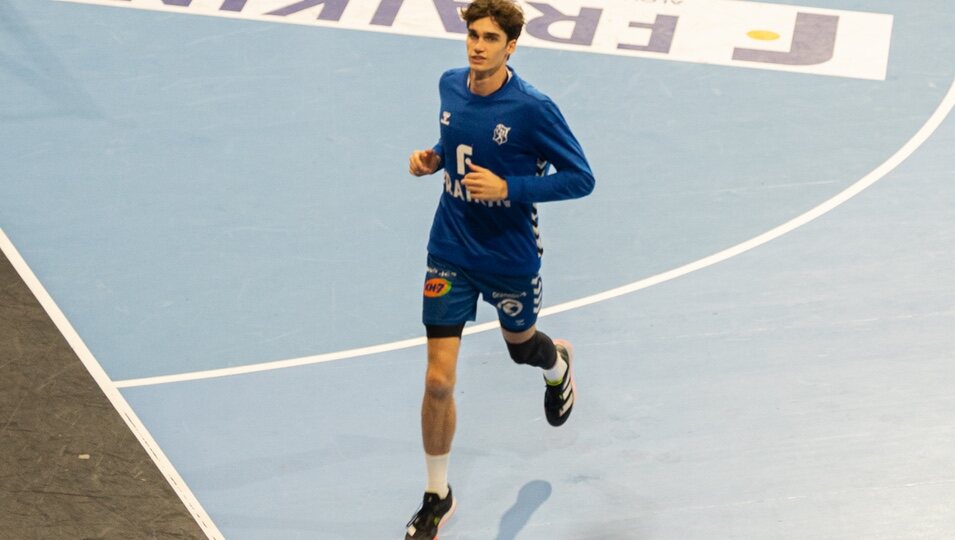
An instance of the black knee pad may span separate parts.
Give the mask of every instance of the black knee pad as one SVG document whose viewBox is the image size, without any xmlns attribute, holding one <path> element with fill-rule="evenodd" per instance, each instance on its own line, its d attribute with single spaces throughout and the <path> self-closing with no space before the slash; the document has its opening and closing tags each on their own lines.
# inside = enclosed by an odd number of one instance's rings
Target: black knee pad
<svg viewBox="0 0 955 540">
<path fill-rule="evenodd" d="M 552 340 L 544 332 L 537 331 L 530 339 L 522 343 L 518 344 L 507 343 L 508 350 L 513 361 L 518 364 L 528 365 L 544 369 L 549 369 L 553 367 L 556 362 L 556 349 Z"/>
</svg>

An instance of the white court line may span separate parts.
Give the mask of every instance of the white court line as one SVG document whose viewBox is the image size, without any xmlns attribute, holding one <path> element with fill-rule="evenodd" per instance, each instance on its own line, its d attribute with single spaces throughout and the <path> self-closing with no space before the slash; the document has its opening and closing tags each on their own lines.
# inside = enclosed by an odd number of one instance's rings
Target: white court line
<svg viewBox="0 0 955 540">
<path fill-rule="evenodd" d="M 5 255 L 55 324 L 101 389 L 142 445 L 209 539 L 220 540 L 223 536 L 149 432 L 82 340 L 1 228 L 0 230 L 0 249 Z"/>
<path fill-rule="evenodd" d="M 878 167 L 840 193 L 805 213 L 785 223 L 742 243 L 680 267 L 613 289 L 543 309 L 540 316 L 548 316 L 612 299 L 669 281 L 734 257 L 782 236 L 820 217 L 854 197 L 887 175 L 916 151 L 937 129 L 955 106 L 955 80 L 941 103 L 927 121 L 909 141 Z M 115 382 L 116 387 L 125 388 L 216 378 L 315 364 L 375 354 L 424 345 L 427 340 L 423 337 L 292 359 L 210 370 L 125 380 Z M 498 322 L 494 321 L 468 327 L 463 332 L 467 335 L 492 330 L 499 327 Z"/>
</svg>

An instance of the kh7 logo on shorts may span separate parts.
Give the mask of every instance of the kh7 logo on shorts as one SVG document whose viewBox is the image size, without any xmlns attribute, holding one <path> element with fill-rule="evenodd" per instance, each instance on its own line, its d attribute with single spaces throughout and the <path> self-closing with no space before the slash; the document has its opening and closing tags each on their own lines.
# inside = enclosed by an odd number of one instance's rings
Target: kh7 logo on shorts
<svg viewBox="0 0 955 540">
<path fill-rule="evenodd" d="M 434 278 L 427 280 L 424 286 L 424 296 L 428 298 L 435 298 L 443 296 L 447 294 L 451 291 L 451 283 L 449 280 L 442 278 Z"/>
</svg>

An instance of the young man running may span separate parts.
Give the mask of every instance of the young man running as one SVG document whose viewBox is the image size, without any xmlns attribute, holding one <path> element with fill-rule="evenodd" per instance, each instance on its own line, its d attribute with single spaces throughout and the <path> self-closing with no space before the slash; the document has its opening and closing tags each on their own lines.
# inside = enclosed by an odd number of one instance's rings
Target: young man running
<svg viewBox="0 0 955 540">
<path fill-rule="evenodd" d="M 469 67 L 449 70 L 440 77 L 440 139 L 432 149 L 413 151 L 409 159 L 409 173 L 423 177 L 444 168 L 444 188 L 431 229 L 424 291 L 423 321 L 426 327 L 428 363 L 421 417 L 428 481 L 422 506 L 407 525 L 406 540 L 433 539 L 455 509 L 456 502 L 447 481 L 449 456 L 456 423 L 456 411 L 453 395 L 458 354 L 465 322 L 474 320 L 479 296 L 496 307 L 507 348 L 514 362 L 542 369 L 546 385 L 544 407 L 549 424 L 560 427 L 569 417 L 574 403 L 573 350 L 568 342 L 552 339 L 535 328 L 541 304 L 542 285 L 539 275 L 541 250 L 536 203 L 585 197 L 593 190 L 595 181 L 584 153 L 556 105 L 506 65 L 514 51 L 525 20 L 522 11 L 512 0 L 476 0 L 461 12 L 469 30 L 466 41 Z M 546 174 L 552 164 L 557 172 Z"/>
</svg>

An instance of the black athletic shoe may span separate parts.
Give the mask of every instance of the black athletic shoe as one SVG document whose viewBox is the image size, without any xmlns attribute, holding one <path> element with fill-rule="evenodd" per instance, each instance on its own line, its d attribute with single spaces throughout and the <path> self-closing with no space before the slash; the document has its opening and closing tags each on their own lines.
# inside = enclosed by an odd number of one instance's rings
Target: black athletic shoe
<svg viewBox="0 0 955 540">
<path fill-rule="evenodd" d="M 449 491 L 447 497 L 441 500 L 436 493 L 425 492 L 423 499 L 422 506 L 407 524 L 405 540 L 437 540 L 439 530 L 450 518 L 456 509 L 456 503 L 449 486 Z"/>
<path fill-rule="evenodd" d="M 558 339 L 554 341 L 557 353 L 567 364 L 567 370 L 561 383 L 553 384 L 545 380 L 546 385 L 544 405 L 547 421 L 553 426 L 560 426 L 566 422 L 570 415 L 574 404 L 576 391 L 572 370 L 573 356 L 573 347 L 568 341 Z"/>
</svg>

